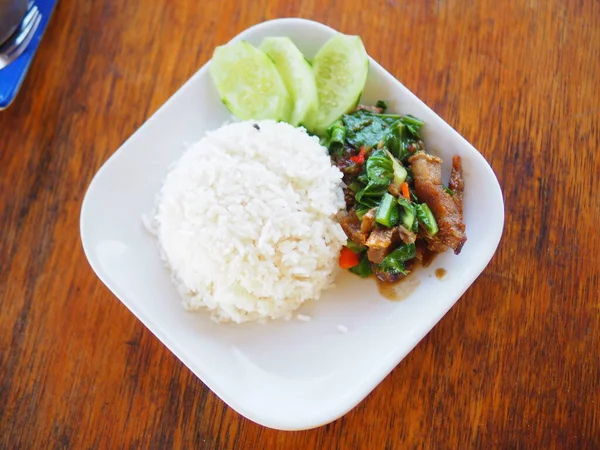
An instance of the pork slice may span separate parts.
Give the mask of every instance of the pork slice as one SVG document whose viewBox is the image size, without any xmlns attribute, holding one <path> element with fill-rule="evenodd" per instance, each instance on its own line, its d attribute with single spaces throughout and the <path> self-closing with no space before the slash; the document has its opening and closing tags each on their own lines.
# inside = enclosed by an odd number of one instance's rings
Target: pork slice
<svg viewBox="0 0 600 450">
<path fill-rule="evenodd" d="M 399 272 L 387 272 L 376 266 L 375 266 L 373 271 L 375 275 L 381 282 L 386 283 L 394 283 L 404 276 L 404 274 Z"/>
<path fill-rule="evenodd" d="M 417 237 L 416 233 L 406 229 L 404 226 L 398 225 L 400 226 L 398 226 L 394 228 L 403 242 L 407 244 L 410 244 L 415 242 Z"/>
<path fill-rule="evenodd" d="M 369 261 L 378 264 L 382 262 L 385 257 L 389 254 L 393 247 L 392 246 L 394 242 L 394 230 L 386 228 L 375 228 L 370 234 L 366 242 L 368 249 L 367 254 Z M 395 236 L 398 236 L 397 232 Z"/>
<path fill-rule="evenodd" d="M 402 195 L 401 191 L 399 186 L 394 183 L 390 183 L 390 184 L 388 187 L 388 192 L 392 195 L 396 197 L 401 197 Z"/>
<path fill-rule="evenodd" d="M 439 231 L 436 237 L 442 244 L 453 249 L 455 254 L 459 254 L 466 240 L 465 226 L 462 215 L 462 200 L 457 201 L 449 193 L 445 191 L 442 182 L 441 159 L 423 152 L 419 152 L 409 158 L 411 169 L 413 175 L 416 194 L 419 200 L 428 204 L 439 226 Z M 460 174 L 460 157 L 457 161 L 457 169 L 452 168 L 456 173 L 454 179 L 457 187 L 461 184 L 462 178 Z M 440 245 L 435 245 L 438 250 Z M 460 193 L 462 199 L 462 188 Z"/>
<path fill-rule="evenodd" d="M 449 187 L 453 192 L 452 197 L 457 206 L 462 218 L 463 210 L 463 201 L 464 181 L 462 173 L 462 165 L 461 156 L 455 155 L 452 161 L 452 170 L 450 176 L 449 183 Z"/>
<path fill-rule="evenodd" d="M 340 225 L 349 239 L 356 243 L 364 246 L 366 243 L 369 234 L 361 232 L 361 222 L 358 218 L 354 209 L 352 209 L 349 213 L 339 218 Z"/>
<path fill-rule="evenodd" d="M 375 220 L 377 208 L 373 208 L 368 211 L 368 212 L 364 214 L 361 223 L 361 232 L 367 234 L 371 232 L 375 226 Z"/>
</svg>

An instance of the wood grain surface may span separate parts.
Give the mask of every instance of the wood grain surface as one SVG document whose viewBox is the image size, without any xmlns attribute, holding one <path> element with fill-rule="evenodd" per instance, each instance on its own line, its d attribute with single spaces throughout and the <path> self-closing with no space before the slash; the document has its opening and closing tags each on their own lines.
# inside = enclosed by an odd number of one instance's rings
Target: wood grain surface
<svg viewBox="0 0 600 450">
<path fill-rule="evenodd" d="M 452 1 L 261 1 L 129 0 L 125 2 L 61 0 L 26 80 L 13 106 L 0 114 L 0 449 L 105 448 L 295 449 L 512 448 L 600 449 L 600 199 L 600 2 L 592 0 Z M 79 239 L 79 213 L 84 192 L 98 167 L 211 56 L 212 50 L 255 22 L 289 15 L 314 19 L 347 33 L 360 33 L 369 53 L 477 147 L 493 167 L 503 188 L 506 206 L 506 224 L 502 242 L 491 264 L 443 320 L 358 407 L 332 424 L 305 432 L 281 432 L 260 427 L 228 408 L 189 371 L 96 278 L 85 259 Z"/>
</svg>

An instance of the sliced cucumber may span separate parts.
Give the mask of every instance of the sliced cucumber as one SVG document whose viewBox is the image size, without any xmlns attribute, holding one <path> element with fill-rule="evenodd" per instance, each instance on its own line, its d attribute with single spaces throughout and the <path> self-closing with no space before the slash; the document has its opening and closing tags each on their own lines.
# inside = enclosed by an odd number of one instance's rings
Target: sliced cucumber
<svg viewBox="0 0 600 450">
<path fill-rule="evenodd" d="M 274 64 L 266 54 L 244 41 L 239 42 L 217 47 L 214 52 L 209 68 L 210 73 L 223 102 L 232 113 L 241 120 L 254 120 L 269 119 L 288 121 L 291 108 L 290 96 Z"/>
<path fill-rule="evenodd" d="M 311 131 L 322 135 L 331 124 L 343 114 L 348 112 L 356 106 L 365 85 L 368 73 L 369 59 L 363 44 L 359 36 L 352 36 L 339 34 L 332 38 L 319 50 L 312 63 L 314 76 L 317 88 L 319 105 L 317 114 L 312 117 L 308 124 Z"/>
<path fill-rule="evenodd" d="M 265 38 L 260 48 L 263 51 L 273 60 L 280 75 L 290 95 L 293 106 L 289 119 L 289 123 L 294 126 L 304 124 L 306 118 L 315 114 L 318 106 L 317 90 L 311 66 L 300 51 L 290 39 L 286 37 L 273 37 L 269 38 Z"/>
</svg>

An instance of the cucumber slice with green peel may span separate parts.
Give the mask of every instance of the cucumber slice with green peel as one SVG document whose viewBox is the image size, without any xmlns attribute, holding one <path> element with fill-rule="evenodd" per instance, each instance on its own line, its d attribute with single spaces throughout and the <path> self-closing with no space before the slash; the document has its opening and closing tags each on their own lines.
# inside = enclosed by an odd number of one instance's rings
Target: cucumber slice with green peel
<svg viewBox="0 0 600 450">
<path fill-rule="evenodd" d="M 323 136 L 329 126 L 343 114 L 348 112 L 356 106 L 362 93 L 367 79 L 369 64 L 369 59 L 360 37 L 341 34 L 338 34 L 329 40 L 319 51 L 312 62 L 314 76 L 317 88 L 319 105 L 317 114 L 312 117 L 308 124 L 310 131 Z"/>
<path fill-rule="evenodd" d="M 235 117 L 244 120 L 254 119 L 256 120 L 269 119 L 288 121 L 291 108 L 291 101 L 287 90 L 273 62 L 266 54 L 245 41 L 240 41 L 215 48 L 209 71 L 223 102 Z"/>
<path fill-rule="evenodd" d="M 286 37 L 272 37 L 270 38 L 265 38 L 260 48 L 264 52 L 273 60 L 280 75 L 290 95 L 293 106 L 289 119 L 289 123 L 294 126 L 304 124 L 305 119 L 314 115 L 317 111 L 318 103 L 317 90 L 311 66 L 300 51 L 290 39 Z"/>
</svg>

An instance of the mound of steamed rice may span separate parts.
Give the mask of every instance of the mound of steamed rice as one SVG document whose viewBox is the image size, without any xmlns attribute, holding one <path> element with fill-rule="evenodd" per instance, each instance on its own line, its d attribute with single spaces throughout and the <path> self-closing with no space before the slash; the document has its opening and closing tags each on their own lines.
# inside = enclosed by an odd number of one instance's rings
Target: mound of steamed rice
<svg viewBox="0 0 600 450">
<path fill-rule="evenodd" d="M 272 121 L 232 123 L 210 133 L 188 149 L 168 174 L 159 195 L 156 214 L 153 221 L 161 255 L 168 266 L 186 308 L 190 310 L 208 309 L 214 321 L 244 322 L 286 317 L 308 299 L 319 299 L 323 290 L 331 286 L 337 267 L 337 256 L 347 237 L 334 217 L 344 208 L 341 171 L 331 165 L 327 150 L 303 130 Z"/>
</svg>

